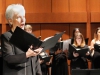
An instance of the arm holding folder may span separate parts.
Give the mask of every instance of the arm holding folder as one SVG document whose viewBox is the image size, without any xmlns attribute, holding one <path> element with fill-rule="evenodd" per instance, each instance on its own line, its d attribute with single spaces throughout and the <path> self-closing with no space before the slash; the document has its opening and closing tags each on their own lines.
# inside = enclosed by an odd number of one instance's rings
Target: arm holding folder
<svg viewBox="0 0 100 75">
<path fill-rule="evenodd" d="M 13 35 L 12 34 L 12 38 L 11 36 L 9 43 L 10 42 L 22 50 L 22 51 L 27 52 L 28 48 L 32 45 L 34 47 L 30 47 L 34 49 L 33 50 L 37 48 L 43 48 L 42 51 L 44 51 L 51 48 L 55 46 L 58 40 L 63 34 L 65 32 L 60 33 L 45 41 L 42 41 L 31 34 L 30 34 L 18 27 L 16 27 L 16 28 Z M 20 34 L 19 35 L 19 33 L 20 33 Z"/>
<path fill-rule="evenodd" d="M 82 56 L 85 56 L 86 54 L 89 50 L 89 48 L 88 47 L 84 48 L 75 48 L 73 45 L 69 44 L 69 52 L 71 53 L 75 52 L 73 53 L 77 53 Z"/>
</svg>

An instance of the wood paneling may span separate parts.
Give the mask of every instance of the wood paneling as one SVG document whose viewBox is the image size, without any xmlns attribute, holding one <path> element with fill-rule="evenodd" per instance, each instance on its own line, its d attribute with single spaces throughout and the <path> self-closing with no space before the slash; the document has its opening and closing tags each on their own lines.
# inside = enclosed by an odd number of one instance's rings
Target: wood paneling
<svg viewBox="0 0 100 75">
<path fill-rule="evenodd" d="M 0 25 L 2 22 L 2 0 L 0 0 Z"/>
<path fill-rule="evenodd" d="M 6 0 L 6 7 L 11 4 L 17 4 L 15 3 L 19 4 L 22 4 L 23 0 Z"/>
<path fill-rule="evenodd" d="M 2 25 L 0 23 L 0 29 L 1 31 L 2 29 Z M 0 35 L 1 34 L 3 33 L 0 31 Z"/>
<path fill-rule="evenodd" d="M 70 7 L 70 12 L 86 12 L 86 0 L 68 0 L 70 1 L 69 4 L 70 2 L 70 6 L 69 9 Z"/>
<path fill-rule="evenodd" d="M 100 22 L 100 12 L 91 12 L 91 22 Z"/>
<path fill-rule="evenodd" d="M 94 33 L 97 28 L 100 27 L 100 23 L 91 23 L 91 36 L 93 40 L 94 36 Z"/>
<path fill-rule="evenodd" d="M 70 30 L 69 28 L 70 32 L 70 37 L 72 37 L 72 35 L 74 28 L 79 28 L 85 39 L 86 37 L 86 29 L 85 31 L 86 27 L 86 24 L 82 23 L 84 24 L 70 24 L 70 28 L 69 26 Z"/>
<path fill-rule="evenodd" d="M 33 29 L 33 34 L 37 37 L 41 36 L 41 28 L 40 24 L 31 24 Z"/>
<path fill-rule="evenodd" d="M 33 13 L 27 13 L 26 16 L 26 22 L 29 23 L 84 23 L 85 22 L 86 24 L 87 20 L 87 13 L 85 12 L 69 12 L 65 13 L 37 13 L 31 14 Z"/>
<path fill-rule="evenodd" d="M 2 0 L 0 0 L 0 15 L 2 12 Z"/>
<path fill-rule="evenodd" d="M 50 13 L 51 11 L 51 0 L 33 0 L 27 1 L 29 0 L 24 0 L 24 5 L 26 9 L 26 13 Z"/>
<path fill-rule="evenodd" d="M 69 36 L 69 25 L 67 24 L 41 24 L 41 35 L 43 39 L 47 37 L 55 35 L 55 33 L 60 33 L 58 32 L 66 31 L 65 35 L 64 33 L 62 37 L 64 39 L 68 39 L 69 38 L 68 34 Z M 63 25 L 63 26 L 62 27 L 62 25 Z"/>
<path fill-rule="evenodd" d="M 69 12 L 69 5 L 68 0 L 52 0 L 52 12 L 56 12 L 54 13 L 61 12 Z"/>
<path fill-rule="evenodd" d="M 90 11 L 93 12 L 100 12 L 100 0 L 90 0 Z"/>
<path fill-rule="evenodd" d="M 2 14 L 0 12 L 0 25 L 2 22 Z"/>
</svg>

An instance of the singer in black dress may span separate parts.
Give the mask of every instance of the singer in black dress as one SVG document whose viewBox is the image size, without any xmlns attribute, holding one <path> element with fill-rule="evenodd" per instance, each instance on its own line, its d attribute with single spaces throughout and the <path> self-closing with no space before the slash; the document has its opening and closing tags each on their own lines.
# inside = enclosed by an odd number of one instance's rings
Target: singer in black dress
<svg viewBox="0 0 100 75">
<path fill-rule="evenodd" d="M 59 48 L 59 45 L 56 45 L 56 46 L 50 49 L 50 51 L 53 53 L 51 53 L 53 56 L 51 68 L 51 75 L 68 75 L 68 67 L 66 54 L 67 53 L 63 52 L 62 48 Z M 59 41 L 60 41 L 60 40 L 59 39 Z M 55 52 L 52 52 L 53 51 Z"/>
<path fill-rule="evenodd" d="M 71 60 L 70 64 L 70 68 L 73 69 L 87 69 L 88 67 L 88 65 L 87 58 L 91 57 L 90 56 L 89 52 L 88 50 L 85 56 L 81 56 L 79 53 L 73 52 L 71 53 L 69 49 L 68 54 L 68 59 Z M 85 43 L 83 35 L 80 33 L 79 33 L 74 37 L 74 41 L 72 45 L 77 49 L 85 48 L 89 48 L 88 47 Z"/>
<path fill-rule="evenodd" d="M 91 42 L 90 48 L 92 53 L 91 52 L 92 62 L 92 68 L 95 69 L 100 69 L 100 50 L 94 47 L 97 45 L 98 45 L 100 49 L 100 29 L 100 27 L 98 27 L 95 32 L 94 34 L 94 38 Z"/>
</svg>

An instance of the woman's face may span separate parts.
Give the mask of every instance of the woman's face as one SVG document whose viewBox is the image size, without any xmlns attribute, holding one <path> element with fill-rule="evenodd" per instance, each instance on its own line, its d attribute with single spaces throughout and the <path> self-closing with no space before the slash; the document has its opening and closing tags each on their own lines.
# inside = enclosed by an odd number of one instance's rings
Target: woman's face
<svg viewBox="0 0 100 75">
<path fill-rule="evenodd" d="M 76 39 L 77 44 L 80 45 L 81 45 L 82 41 L 82 38 L 79 36 L 77 36 Z"/>
<path fill-rule="evenodd" d="M 24 30 L 29 33 L 32 33 L 32 31 L 33 30 L 29 29 Z"/>
<path fill-rule="evenodd" d="M 23 29 L 24 29 L 26 19 L 25 18 L 25 12 L 23 11 L 19 12 L 21 11 L 17 12 L 15 12 L 13 18 L 9 21 L 12 21 L 10 23 L 12 24 L 12 28 L 15 29 L 16 27 L 17 26 Z"/>
<path fill-rule="evenodd" d="M 100 30 L 98 30 L 97 33 L 98 36 L 100 36 Z"/>
<path fill-rule="evenodd" d="M 76 29 L 75 33 L 75 37 L 78 33 L 80 33 L 79 29 Z"/>
</svg>

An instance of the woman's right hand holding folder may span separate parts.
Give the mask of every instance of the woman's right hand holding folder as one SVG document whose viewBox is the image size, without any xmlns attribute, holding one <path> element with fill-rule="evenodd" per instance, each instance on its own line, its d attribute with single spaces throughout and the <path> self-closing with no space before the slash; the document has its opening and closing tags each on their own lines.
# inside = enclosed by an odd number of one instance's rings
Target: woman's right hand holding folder
<svg viewBox="0 0 100 75">
<path fill-rule="evenodd" d="M 73 56 L 76 57 L 80 56 L 79 55 L 79 53 L 73 52 Z"/>
<path fill-rule="evenodd" d="M 30 46 L 30 47 L 26 53 L 26 57 L 28 58 L 29 57 L 36 56 L 41 52 L 43 48 L 38 48 L 34 50 L 31 48 L 34 46 Z"/>
</svg>

